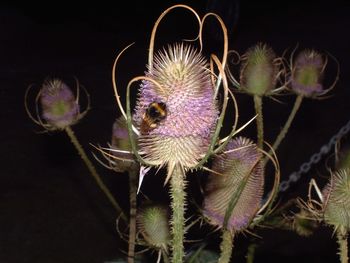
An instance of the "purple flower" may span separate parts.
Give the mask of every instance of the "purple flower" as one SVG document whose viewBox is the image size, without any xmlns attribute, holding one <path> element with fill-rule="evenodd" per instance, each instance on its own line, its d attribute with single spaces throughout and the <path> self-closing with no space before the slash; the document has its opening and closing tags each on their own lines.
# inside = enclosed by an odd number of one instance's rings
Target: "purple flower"
<svg viewBox="0 0 350 263">
<path fill-rule="evenodd" d="M 214 98 L 214 89 L 211 79 L 211 73 L 206 59 L 194 48 L 181 43 L 169 46 L 156 54 L 153 67 L 148 69 L 146 76 L 154 81 L 144 80 L 141 86 L 138 99 L 133 118 L 136 125 L 142 133 L 138 139 L 140 151 L 146 161 L 151 165 L 162 166 L 167 164 L 174 165 L 178 163 L 187 168 L 195 166 L 200 158 L 207 152 L 211 137 L 218 118 L 217 102 Z"/>
<path fill-rule="evenodd" d="M 263 96 L 270 95 L 275 87 L 278 79 L 279 73 L 280 63 L 276 56 L 274 50 L 265 44 L 259 43 L 254 46 L 248 49 L 242 57 L 240 75 L 240 84 L 242 89 L 246 92 L 253 95 Z"/>
</svg>

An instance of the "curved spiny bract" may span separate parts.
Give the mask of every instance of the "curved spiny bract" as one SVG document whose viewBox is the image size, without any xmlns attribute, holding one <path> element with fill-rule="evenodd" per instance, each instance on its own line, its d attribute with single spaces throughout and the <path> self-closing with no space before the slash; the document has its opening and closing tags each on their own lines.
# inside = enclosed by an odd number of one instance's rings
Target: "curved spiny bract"
<svg viewBox="0 0 350 263">
<path fill-rule="evenodd" d="M 258 151 L 257 146 L 248 139 L 242 137 L 238 137 L 230 142 L 226 148 L 226 152 L 219 155 L 214 159 L 212 169 L 219 174 L 214 173 L 210 173 L 205 190 L 204 203 L 204 215 L 208 218 L 210 223 L 221 228 L 224 226 L 225 215 L 232 197 L 239 188 L 243 180 L 247 180 L 245 185 L 234 207 L 227 223 L 227 229 L 233 232 L 241 231 L 247 228 L 261 206 L 261 202 L 263 194 L 264 178 L 263 166 L 261 160 L 262 154 Z"/>
</svg>

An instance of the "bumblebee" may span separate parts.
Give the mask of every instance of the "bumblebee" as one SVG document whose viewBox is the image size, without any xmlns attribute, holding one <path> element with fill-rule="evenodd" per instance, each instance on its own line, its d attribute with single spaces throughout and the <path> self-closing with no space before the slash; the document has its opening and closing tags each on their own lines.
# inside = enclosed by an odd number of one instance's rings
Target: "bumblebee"
<svg viewBox="0 0 350 263">
<path fill-rule="evenodd" d="M 157 127 L 160 122 L 166 118 L 167 114 L 166 104 L 162 102 L 151 102 L 143 115 L 141 124 L 140 128 L 141 132 L 141 134 L 146 134 L 150 131 Z"/>
</svg>

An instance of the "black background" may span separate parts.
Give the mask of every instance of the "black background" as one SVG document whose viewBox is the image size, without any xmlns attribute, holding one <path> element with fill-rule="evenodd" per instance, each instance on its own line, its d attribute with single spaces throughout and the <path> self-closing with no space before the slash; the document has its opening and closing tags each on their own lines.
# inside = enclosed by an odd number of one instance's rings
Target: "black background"
<svg viewBox="0 0 350 263">
<path fill-rule="evenodd" d="M 25 113 L 23 102 L 25 89 L 32 83 L 39 85 L 48 75 L 61 76 L 69 85 L 74 86 L 73 76 L 77 77 L 90 93 L 92 100 L 92 109 L 82 121 L 73 127 L 84 148 L 89 152 L 93 150 L 89 143 L 106 145 L 110 139 L 112 123 L 119 113 L 114 100 L 111 79 L 112 64 L 117 53 L 130 43 L 137 42 L 124 55 L 117 70 L 119 86 L 123 89 L 132 77 L 143 74 L 147 60 L 148 42 L 153 24 L 164 9 L 176 3 L 188 4 L 202 16 L 208 11 L 218 12 L 224 18 L 229 30 L 230 47 L 241 53 L 259 41 L 267 43 L 280 55 L 287 48 L 292 48 L 298 43 L 301 48 L 312 48 L 332 54 L 339 62 L 341 70 L 339 82 L 327 100 L 305 100 L 287 137 L 278 154 L 284 179 L 323 145 L 349 118 L 350 84 L 350 40 L 349 36 L 350 20 L 350 4 L 346 1 L 335 0 L 326 2 L 312 1 L 299 2 L 283 1 L 276 3 L 261 1 L 200 1 L 125 2 L 116 1 L 112 3 L 86 2 L 77 6 L 66 2 L 48 2 L 37 4 L 2 3 L 0 7 L 0 119 L 1 123 L 0 222 L 0 263 L 22 262 L 102 262 L 115 259 L 125 247 L 125 243 L 121 242 L 115 229 L 115 212 L 93 181 L 64 133 L 38 134 L 42 129 L 34 124 Z M 266 230 L 261 232 L 262 245 L 257 251 L 255 262 L 337 262 L 337 247 L 330 228 L 321 227 L 311 238 L 302 238 L 288 231 Z M 194 35 L 197 29 L 193 18 L 188 12 L 179 10 L 170 14 L 161 25 L 156 40 L 156 47 Z M 283 105 L 267 98 L 265 104 L 266 140 L 271 142 L 288 115 L 294 97 L 281 98 Z M 128 181 L 126 175 L 113 173 L 98 165 L 98 170 L 123 207 L 127 210 L 127 189 Z M 163 177 L 151 175 L 144 180 L 143 192 L 152 198 L 167 199 L 166 189 L 162 190 Z M 216 24 L 210 21 L 206 30 L 206 49 L 207 53 L 220 51 L 222 43 Z M 308 179 L 316 175 L 323 182 L 319 175 L 324 166 L 322 162 L 281 197 L 285 198 L 298 194 L 305 195 Z M 238 100 L 241 113 L 240 125 L 254 115 L 251 98 L 239 95 Z M 237 237 L 233 262 L 243 262 L 249 235 Z M 326 83 L 331 83 L 334 76 L 334 62 L 330 62 L 330 74 L 325 78 Z M 255 128 L 253 124 L 242 134 L 250 137 Z"/>
</svg>

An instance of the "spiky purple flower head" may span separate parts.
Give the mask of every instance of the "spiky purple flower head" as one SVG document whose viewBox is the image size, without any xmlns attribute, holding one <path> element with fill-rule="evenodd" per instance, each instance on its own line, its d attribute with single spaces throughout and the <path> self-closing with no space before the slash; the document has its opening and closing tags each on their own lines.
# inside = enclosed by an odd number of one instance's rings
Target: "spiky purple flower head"
<svg viewBox="0 0 350 263">
<path fill-rule="evenodd" d="M 182 43 L 170 46 L 166 49 L 161 50 L 155 55 L 153 67 L 148 69 L 146 75 L 160 85 L 147 80 L 142 83 L 134 116 L 134 120 L 137 126 L 141 129 L 143 124 L 146 113 L 152 103 L 163 103 L 166 107 L 166 117 L 160 121 L 156 123 L 156 127 L 148 130 L 140 135 L 139 140 L 139 148 L 145 159 L 149 163 L 153 165 L 162 166 L 168 164 L 172 165 L 179 164 L 186 168 L 194 167 L 200 158 L 206 153 L 218 116 L 217 102 L 214 98 L 214 89 L 211 79 L 211 73 L 206 59 L 197 50 L 190 46 Z"/>
<path fill-rule="evenodd" d="M 321 54 L 313 50 L 304 50 L 299 53 L 294 62 L 292 66 L 291 73 L 291 89 L 296 93 L 302 95 L 306 97 L 314 97 L 323 93 L 323 86 L 321 82 L 323 77 L 323 73 L 325 65 L 325 62 Z"/>
<path fill-rule="evenodd" d="M 140 232 L 144 238 L 149 244 L 151 246 L 160 249 L 166 250 L 171 238 L 169 220 L 170 214 L 169 216 L 169 211 L 166 207 L 162 205 L 152 204 L 148 204 L 141 207 L 137 215 L 137 225 Z"/>
<path fill-rule="evenodd" d="M 62 129 L 73 124 L 78 120 L 80 111 L 78 102 L 76 100 L 74 95 L 69 87 L 65 83 L 58 79 L 49 79 L 44 82 L 40 92 L 40 100 L 42 108 L 42 118 L 51 126 L 56 129 Z"/>
<path fill-rule="evenodd" d="M 230 142 L 226 147 L 225 152 L 219 155 L 215 158 L 211 169 L 216 172 L 210 173 L 205 190 L 204 203 L 204 215 L 208 218 L 210 223 L 219 227 L 223 227 L 226 212 L 230 201 L 232 197 L 238 189 L 242 181 L 248 178 L 247 182 L 233 210 L 229 219 L 227 227 L 230 231 L 235 232 L 243 230 L 248 227 L 260 207 L 263 194 L 264 178 L 263 166 L 261 160 L 262 155 L 258 150 L 257 146 L 248 139 L 243 137 L 238 137 Z"/>
</svg>

